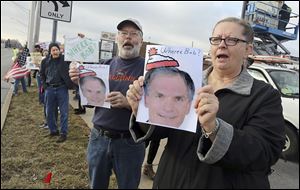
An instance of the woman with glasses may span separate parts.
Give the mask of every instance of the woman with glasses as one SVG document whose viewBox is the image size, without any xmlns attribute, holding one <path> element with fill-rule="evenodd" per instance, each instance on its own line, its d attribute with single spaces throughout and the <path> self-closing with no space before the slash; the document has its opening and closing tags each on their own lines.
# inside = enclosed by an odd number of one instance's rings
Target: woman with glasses
<svg viewBox="0 0 300 190">
<path fill-rule="evenodd" d="M 186 132 L 137 123 L 135 118 L 139 101 L 143 94 L 143 76 L 133 83 L 127 92 L 127 99 L 133 110 L 133 114 L 130 129 L 136 142 L 142 141 L 146 139 L 156 139 L 169 138 L 161 158 L 154 181 L 153 188 L 195 189 L 216 188 L 234 188 L 238 189 L 247 188 L 270 188 L 268 177 L 271 171 L 271 166 L 277 162 L 284 145 L 284 122 L 281 105 L 280 94 L 269 85 L 250 76 L 244 66 L 244 62 L 253 49 L 253 31 L 250 25 L 241 19 L 229 17 L 222 20 L 216 24 L 210 37 L 212 65 L 203 72 L 203 87 L 198 90 L 194 107 L 198 117 L 197 133 Z"/>
</svg>

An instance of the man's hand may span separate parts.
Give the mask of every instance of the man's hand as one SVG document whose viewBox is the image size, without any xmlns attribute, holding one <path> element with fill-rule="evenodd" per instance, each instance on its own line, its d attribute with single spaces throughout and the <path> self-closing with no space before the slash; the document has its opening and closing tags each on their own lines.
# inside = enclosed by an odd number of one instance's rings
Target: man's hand
<svg viewBox="0 0 300 190">
<path fill-rule="evenodd" d="M 71 79 L 74 83 L 78 85 L 79 81 L 79 69 L 77 67 L 77 62 L 71 62 L 69 68 L 69 75 Z"/>
<path fill-rule="evenodd" d="M 108 102 L 110 102 L 111 106 L 115 108 L 126 108 L 130 109 L 130 105 L 129 105 L 127 100 L 125 96 L 120 92 L 116 91 L 112 92 L 110 92 L 107 97 L 105 101 Z"/>
<path fill-rule="evenodd" d="M 129 85 L 129 88 L 126 94 L 127 99 L 129 104 L 130 105 L 134 115 L 137 116 L 137 113 L 139 102 L 142 98 L 143 94 L 143 87 L 144 77 L 142 76 L 141 75 L 138 79 L 133 82 L 133 84 Z"/>
</svg>

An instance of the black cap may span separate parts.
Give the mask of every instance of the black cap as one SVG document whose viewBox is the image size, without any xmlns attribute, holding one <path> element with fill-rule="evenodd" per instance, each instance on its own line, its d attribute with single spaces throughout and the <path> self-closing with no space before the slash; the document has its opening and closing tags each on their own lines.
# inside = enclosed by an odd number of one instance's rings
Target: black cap
<svg viewBox="0 0 300 190">
<path fill-rule="evenodd" d="M 60 50 L 60 48 L 58 44 L 59 43 L 54 43 L 56 42 L 49 44 L 49 52 L 51 52 L 51 48 L 55 46 Z"/>
</svg>

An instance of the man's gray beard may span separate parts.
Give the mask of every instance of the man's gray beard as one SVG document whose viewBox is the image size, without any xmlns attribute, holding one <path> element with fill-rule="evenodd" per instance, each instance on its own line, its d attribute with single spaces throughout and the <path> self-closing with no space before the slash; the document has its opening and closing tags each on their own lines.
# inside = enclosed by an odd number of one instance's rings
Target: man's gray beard
<svg viewBox="0 0 300 190">
<path fill-rule="evenodd" d="M 140 48 L 141 47 L 134 47 L 133 49 L 127 50 L 121 47 L 120 49 L 119 47 L 119 56 L 122 58 L 126 59 L 130 59 L 135 58 L 139 56 Z"/>
</svg>

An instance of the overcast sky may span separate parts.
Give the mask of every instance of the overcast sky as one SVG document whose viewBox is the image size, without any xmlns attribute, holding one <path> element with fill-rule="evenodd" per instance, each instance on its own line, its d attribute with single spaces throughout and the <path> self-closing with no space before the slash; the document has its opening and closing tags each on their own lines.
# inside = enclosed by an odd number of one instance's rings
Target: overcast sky
<svg viewBox="0 0 300 190">
<path fill-rule="evenodd" d="M 128 1 L 116 2 L 91 2 L 87 1 L 81 2 L 73 1 L 72 16 L 71 23 L 63 22 L 58 22 L 57 40 L 63 42 L 63 35 L 69 35 L 74 36 L 79 32 L 84 33 L 88 38 L 99 39 L 102 31 L 109 32 L 117 32 L 116 25 L 125 18 L 135 18 L 140 21 L 144 31 L 144 41 L 174 46 L 196 47 L 201 49 L 206 52 L 210 49 L 208 39 L 211 35 L 212 28 L 217 21 L 223 18 L 231 16 L 240 17 L 242 9 L 242 1 L 238 2 L 223 1 L 219 2 L 161 2 L 148 2 L 139 1 L 132 2 Z M 24 44 L 27 39 L 28 22 L 31 5 L 31 1 L 23 2 L 11 1 L 1 1 L 1 38 L 6 38 L 17 39 Z M 39 42 L 52 40 L 52 28 L 53 20 L 41 18 Z M 293 56 L 299 56 L 299 38 L 296 40 L 284 43 Z M 299 14 L 299 2 L 285 1 L 291 7 L 293 12 Z"/>
</svg>

